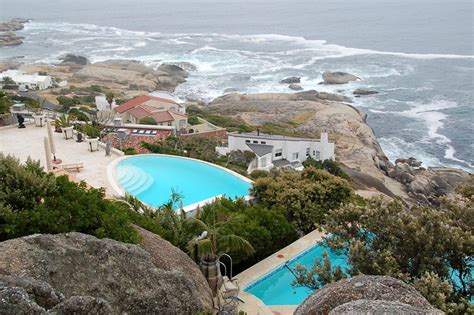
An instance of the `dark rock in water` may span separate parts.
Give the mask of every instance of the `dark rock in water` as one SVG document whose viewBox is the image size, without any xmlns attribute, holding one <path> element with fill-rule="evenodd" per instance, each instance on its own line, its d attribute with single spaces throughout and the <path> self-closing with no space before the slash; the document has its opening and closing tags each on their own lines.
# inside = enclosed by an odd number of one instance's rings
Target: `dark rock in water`
<svg viewBox="0 0 474 315">
<path fill-rule="evenodd" d="M 287 84 L 300 83 L 300 77 L 298 77 L 292 76 L 294 77 L 289 77 L 284 79 L 279 82 L 279 83 L 283 84 Z"/>
<path fill-rule="evenodd" d="M 62 62 L 62 64 L 70 63 L 79 65 L 84 66 L 90 63 L 88 59 L 86 57 L 73 54 L 68 54 L 61 58 Z"/>
<path fill-rule="evenodd" d="M 161 64 L 157 69 L 157 71 L 162 71 L 174 76 L 177 77 L 187 78 L 189 75 L 189 73 L 182 68 L 176 65 L 172 64 Z"/>
<path fill-rule="evenodd" d="M 409 157 L 408 159 L 400 158 L 395 160 L 395 164 L 401 163 L 405 163 L 412 167 L 421 167 L 422 162 L 417 160 L 417 159 L 413 157 Z"/>
<path fill-rule="evenodd" d="M 367 300 L 363 299 L 349 302 L 341 305 L 333 309 L 328 315 L 341 315 L 364 314 L 387 314 L 410 315 L 423 315 L 430 314 L 424 309 L 419 307 L 415 307 L 404 303 L 381 300 Z"/>
<path fill-rule="evenodd" d="M 354 75 L 348 73 L 342 72 L 335 72 L 325 71 L 322 76 L 324 81 L 323 84 L 345 84 L 351 81 L 361 80 L 360 79 L 360 78 Z"/>
<path fill-rule="evenodd" d="M 291 84 L 288 86 L 290 89 L 300 91 L 298 90 L 303 90 L 303 87 L 302 89 L 301 85 L 294 83 L 292 84 Z"/>
<path fill-rule="evenodd" d="M 11 32 L 21 30 L 24 28 L 24 24 L 28 22 L 28 20 L 19 18 L 17 18 L 9 21 L 1 22 L 0 23 L 0 32 Z"/>
<path fill-rule="evenodd" d="M 187 62 L 172 62 L 167 64 L 174 65 L 176 65 L 177 66 L 183 70 L 188 71 L 196 71 L 198 70 L 196 66 L 194 64 Z"/>
<path fill-rule="evenodd" d="M 362 89 L 357 89 L 353 91 L 353 94 L 356 95 L 368 95 L 377 94 L 380 92 L 370 90 Z"/>
<path fill-rule="evenodd" d="M 372 300 L 394 302 L 408 305 L 417 309 L 421 309 L 430 314 L 443 314 L 442 312 L 432 307 L 428 301 L 413 287 L 401 281 L 391 277 L 383 276 L 373 276 L 362 275 L 328 284 L 305 299 L 298 307 L 294 313 L 296 315 L 306 315 L 327 314 L 334 310 L 339 306 L 358 300 Z M 364 302 L 359 303 L 364 305 Z M 330 314 L 336 314 L 335 312 Z"/>
<path fill-rule="evenodd" d="M 22 40 L 24 37 L 16 35 L 15 33 L 11 32 L 5 32 L 7 33 L 0 34 L 0 47 L 9 46 L 14 46 L 22 44 L 23 42 Z"/>
<path fill-rule="evenodd" d="M 191 314 L 211 311 L 213 306 L 209 294 L 207 284 L 196 265 L 178 249 L 167 243 L 155 243 L 153 238 L 148 238 L 148 245 L 143 247 L 153 248 L 154 252 L 150 253 L 138 246 L 105 239 L 98 239 L 92 236 L 74 232 L 54 235 L 34 235 L 0 242 L 0 274 L 17 279 L 2 284 L 5 289 L 0 286 L 0 304 L 0 310 L 13 308 L 16 313 L 25 308 L 25 314 L 42 314 L 42 309 L 53 312 L 55 308 L 60 313 L 93 314 L 97 313 L 160 314 Z M 28 284 L 30 278 L 39 283 Z M 62 301 L 50 308 L 58 300 Z M 42 288 L 39 292 L 36 288 Z M 41 303 L 38 297 L 42 297 Z"/>
</svg>

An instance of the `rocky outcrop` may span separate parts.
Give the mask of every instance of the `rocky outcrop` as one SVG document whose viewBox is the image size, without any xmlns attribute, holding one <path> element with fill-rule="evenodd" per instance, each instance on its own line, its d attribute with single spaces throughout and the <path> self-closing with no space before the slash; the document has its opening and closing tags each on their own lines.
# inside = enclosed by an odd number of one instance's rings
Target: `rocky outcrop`
<svg viewBox="0 0 474 315">
<path fill-rule="evenodd" d="M 353 91 L 354 96 L 355 95 L 363 96 L 377 94 L 380 92 L 369 90 L 359 88 Z"/>
<path fill-rule="evenodd" d="M 9 21 L 0 22 L 0 32 L 12 32 L 21 30 L 24 28 L 24 24 L 28 22 L 28 20 L 26 19 L 16 18 Z"/>
<path fill-rule="evenodd" d="M 0 47 L 9 46 L 14 46 L 22 44 L 23 42 L 22 40 L 24 37 L 16 35 L 15 33 L 11 32 L 0 33 Z"/>
<path fill-rule="evenodd" d="M 324 81 L 321 83 L 326 84 L 345 84 L 351 81 L 361 80 L 360 79 L 360 78 L 354 75 L 344 72 L 333 72 L 327 71 L 322 74 L 322 77 Z"/>
<path fill-rule="evenodd" d="M 386 314 L 409 315 L 426 315 L 431 313 L 425 309 L 398 302 L 394 302 L 382 300 L 367 300 L 363 299 L 350 302 L 343 304 L 333 309 L 328 315 L 342 315 L 365 314 Z"/>
<path fill-rule="evenodd" d="M 178 66 L 165 64 L 161 65 L 156 71 L 148 67 L 137 61 L 115 60 L 87 65 L 78 71 L 74 73 L 73 77 L 82 80 L 88 80 L 90 84 L 104 85 L 104 83 L 108 83 L 114 88 L 120 89 L 143 90 L 147 91 L 162 90 L 174 91 L 177 85 L 186 81 L 189 73 Z"/>
<path fill-rule="evenodd" d="M 290 84 L 288 87 L 289 89 L 297 91 L 302 90 L 303 90 L 303 89 L 300 84 L 292 83 L 294 84 Z"/>
<path fill-rule="evenodd" d="M 17 18 L 9 21 L 0 22 L 0 47 L 10 46 L 14 46 L 22 44 L 23 36 L 18 36 L 13 32 L 21 30 L 24 28 L 24 24 L 29 21 L 25 19 Z"/>
<path fill-rule="evenodd" d="M 279 83 L 283 84 L 287 84 L 300 83 L 300 77 L 298 77 L 292 76 L 294 77 L 289 77 L 284 79 L 279 82 Z"/>
<path fill-rule="evenodd" d="M 360 111 L 349 105 L 320 99 L 320 93 L 316 91 L 306 91 L 292 94 L 288 93 L 230 94 L 220 97 L 210 103 L 208 108 L 214 112 L 240 119 L 251 126 L 260 126 L 266 124 L 273 124 L 282 125 L 285 130 L 299 136 L 319 138 L 320 132 L 324 129 L 329 132 L 330 140 L 336 142 L 336 159 L 348 167 L 356 171 L 373 177 L 383 186 L 387 179 L 395 185 L 403 186 L 384 175 L 385 171 L 381 168 L 386 168 L 390 163 L 380 147 L 372 130 L 364 121 L 364 116 Z"/>
<path fill-rule="evenodd" d="M 61 58 L 62 62 L 62 64 L 72 64 L 84 66 L 90 64 L 89 60 L 86 57 L 78 55 L 72 54 L 68 54 Z"/>
<path fill-rule="evenodd" d="M 349 279 L 345 279 L 325 286 L 308 297 L 300 304 L 294 313 L 295 315 L 338 314 L 342 314 L 350 310 L 361 310 L 365 315 L 364 309 L 370 310 L 375 308 L 376 313 L 384 314 L 383 310 L 394 310 L 398 309 L 409 310 L 424 310 L 424 312 L 413 314 L 443 314 L 442 312 L 432 307 L 426 299 L 411 286 L 399 280 L 385 276 L 372 276 L 360 275 Z"/>
<path fill-rule="evenodd" d="M 343 95 L 339 94 L 323 92 L 318 92 L 317 97 L 318 98 L 322 100 L 326 100 L 338 102 L 351 102 L 353 101 L 349 98 Z"/>
<path fill-rule="evenodd" d="M 420 204 L 426 205 L 439 206 L 439 197 L 452 193 L 457 186 L 467 180 L 469 176 L 468 172 L 458 169 L 443 167 L 434 167 L 426 169 L 421 166 L 421 162 L 412 157 L 407 159 L 397 159 L 393 168 L 388 171 L 389 176 L 395 179 L 407 187 L 408 194 Z"/>
<path fill-rule="evenodd" d="M 107 239 L 100 239 L 80 233 L 67 233 L 54 235 L 34 235 L 6 241 L 0 243 L 0 302 L 0 309 L 25 310 L 24 314 L 42 314 L 46 312 L 60 314 L 124 313 L 133 314 L 153 313 L 168 314 L 192 314 L 202 311 L 210 311 L 212 307 L 205 280 L 195 275 L 200 273 L 197 266 L 192 267 L 192 261 L 177 249 L 169 244 L 161 243 L 153 245 L 156 240 L 148 236 L 145 247 L 155 247 L 155 253 L 149 253 L 144 249 L 136 245 L 126 244 Z"/>
</svg>

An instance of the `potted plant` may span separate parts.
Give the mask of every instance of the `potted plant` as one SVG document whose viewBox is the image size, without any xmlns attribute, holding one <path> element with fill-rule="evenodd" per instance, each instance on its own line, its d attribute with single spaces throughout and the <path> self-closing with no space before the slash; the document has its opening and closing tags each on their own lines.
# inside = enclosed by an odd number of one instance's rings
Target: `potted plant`
<svg viewBox="0 0 474 315">
<path fill-rule="evenodd" d="M 28 110 L 29 110 L 34 113 L 33 114 L 32 116 L 34 120 L 36 128 L 37 127 L 41 127 L 44 125 L 45 121 L 45 115 L 43 114 L 43 110 L 42 103 L 36 100 L 32 99 L 28 99 L 26 102 L 26 106 Z"/>
<path fill-rule="evenodd" d="M 188 242 L 188 249 L 195 258 L 200 257 L 199 267 L 212 290 L 214 296 L 216 296 L 222 281 L 222 277 L 220 271 L 220 256 L 228 251 L 240 252 L 247 255 L 253 254 L 254 250 L 252 246 L 248 241 L 241 237 L 233 234 L 226 233 L 226 226 L 233 221 L 216 222 L 215 218 L 205 219 L 214 216 L 204 212 L 201 216 L 198 212 L 197 217 L 190 217 L 185 220 L 191 231 L 200 233 L 199 236 Z M 203 221 L 210 221 L 210 224 Z M 199 216 L 202 220 L 198 218 Z"/>
<path fill-rule="evenodd" d="M 62 115 L 57 118 L 56 118 L 54 123 L 56 128 L 60 128 L 66 140 L 73 138 L 73 127 L 70 116 L 65 114 L 62 114 Z"/>
<path fill-rule="evenodd" d="M 83 131 L 87 136 L 86 141 L 91 152 L 96 151 L 98 151 L 99 147 L 99 129 L 94 126 L 89 124 L 85 124 L 82 129 Z"/>
</svg>

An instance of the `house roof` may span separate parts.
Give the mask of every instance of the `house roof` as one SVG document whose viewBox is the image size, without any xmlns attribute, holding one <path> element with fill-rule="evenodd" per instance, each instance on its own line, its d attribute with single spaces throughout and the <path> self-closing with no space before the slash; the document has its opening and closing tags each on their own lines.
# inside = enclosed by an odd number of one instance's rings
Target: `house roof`
<svg viewBox="0 0 474 315">
<path fill-rule="evenodd" d="M 119 113 L 127 112 L 131 109 L 143 104 L 148 101 L 153 100 L 166 103 L 179 105 L 179 104 L 171 100 L 152 96 L 148 95 L 143 95 L 134 98 L 122 104 L 115 109 Z"/>
<path fill-rule="evenodd" d="M 291 165 L 291 162 L 286 159 L 278 159 L 280 160 L 275 160 L 272 162 L 274 166 L 275 167 L 279 168 L 289 166 Z"/>
<path fill-rule="evenodd" d="M 273 152 L 273 147 L 272 145 L 258 144 L 250 144 L 250 143 L 246 145 L 258 156 L 261 157 L 266 155 Z"/>
<path fill-rule="evenodd" d="M 174 121 L 174 117 L 171 115 L 169 111 L 161 111 L 157 112 L 154 112 L 148 115 L 153 117 L 157 123 L 165 122 Z"/>
<path fill-rule="evenodd" d="M 315 139 L 308 138 L 294 137 L 285 136 L 281 135 L 271 134 L 258 133 L 257 132 L 253 133 L 230 133 L 229 136 L 230 137 L 248 138 L 255 139 L 279 140 L 288 141 L 304 141 L 319 142 L 319 140 Z"/>
</svg>

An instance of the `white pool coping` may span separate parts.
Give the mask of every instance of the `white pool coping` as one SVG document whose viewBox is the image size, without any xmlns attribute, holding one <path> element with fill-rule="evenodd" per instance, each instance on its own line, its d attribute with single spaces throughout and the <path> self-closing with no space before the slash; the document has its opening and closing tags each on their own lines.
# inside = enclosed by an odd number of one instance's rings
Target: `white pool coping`
<svg viewBox="0 0 474 315">
<path fill-rule="evenodd" d="M 107 178 L 110 186 L 113 190 L 116 196 L 123 197 L 126 192 L 120 184 L 116 175 L 116 168 L 120 162 L 126 159 L 133 158 L 139 156 L 145 156 L 168 157 L 186 159 L 205 164 L 209 165 L 227 172 L 244 181 L 250 184 L 254 183 L 252 180 L 236 172 L 216 164 L 201 160 L 193 158 L 174 155 L 164 154 L 153 154 L 146 154 L 128 155 L 119 157 L 112 161 L 107 167 Z M 191 214 L 197 209 L 218 199 L 224 196 L 221 194 L 183 207 L 184 212 L 187 214 Z M 247 201 L 253 198 L 249 195 L 242 197 Z"/>
</svg>

